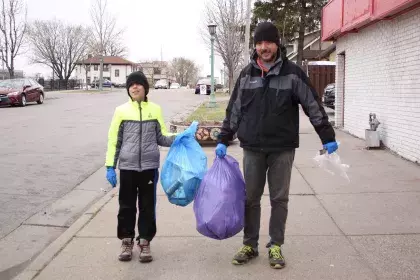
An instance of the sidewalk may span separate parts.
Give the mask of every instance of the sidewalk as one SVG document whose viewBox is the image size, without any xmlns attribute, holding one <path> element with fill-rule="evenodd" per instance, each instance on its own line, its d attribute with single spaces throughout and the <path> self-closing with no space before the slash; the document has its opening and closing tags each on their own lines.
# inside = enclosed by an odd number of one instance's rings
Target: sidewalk
<svg viewBox="0 0 420 280">
<path fill-rule="evenodd" d="M 191 204 L 185 208 L 170 205 L 159 184 L 157 210 L 158 233 L 152 244 L 152 250 L 155 260 L 149 264 L 139 264 L 137 249 L 131 262 L 123 264 L 117 260 L 121 242 L 116 237 L 116 218 L 118 207 L 117 188 L 111 191 L 33 261 L 24 272 L 15 279 L 47 279 L 82 279 L 247 279 L 420 279 L 420 167 L 397 157 L 384 150 L 364 150 L 364 142 L 336 129 L 337 139 L 341 144 L 338 152 L 343 162 L 350 165 L 349 175 L 350 183 L 339 177 L 332 176 L 315 166 L 312 159 L 320 148 L 320 141 L 306 117 L 302 115 L 301 124 L 300 147 L 297 151 L 293 170 L 286 235 L 286 243 L 283 247 L 287 265 L 283 270 L 273 270 L 268 265 L 265 244 L 269 239 L 268 232 L 270 205 L 267 187 L 262 200 L 262 217 L 260 241 L 260 257 L 245 266 L 239 267 L 231 265 L 231 258 L 241 245 L 242 233 L 228 240 L 216 241 L 200 235 L 195 228 L 195 219 Z M 228 153 L 233 156 L 242 164 L 242 152 L 237 144 L 228 148 Z M 214 158 L 214 147 L 205 147 L 210 167 Z M 105 179 L 97 182 L 99 188 L 107 188 L 107 183 Z M 165 157 L 168 149 L 162 149 L 162 162 Z"/>
</svg>

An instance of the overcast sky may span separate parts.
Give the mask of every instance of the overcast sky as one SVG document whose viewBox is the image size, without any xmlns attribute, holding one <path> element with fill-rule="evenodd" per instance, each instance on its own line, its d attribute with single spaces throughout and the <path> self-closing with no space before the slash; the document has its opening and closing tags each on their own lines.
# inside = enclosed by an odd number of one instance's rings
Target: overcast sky
<svg viewBox="0 0 420 280">
<path fill-rule="evenodd" d="M 193 60 L 202 67 L 202 75 L 210 74 L 210 51 L 203 42 L 199 33 L 199 29 L 205 6 L 206 0 L 108 0 L 108 11 L 114 14 L 117 19 L 117 25 L 125 30 L 124 40 L 129 52 L 127 57 L 130 61 L 137 62 L 154 59 L 160 60 L 161 54 L 161 45 L 163 52 L 163 60 L 169 60 L 175 57 L 183 56 Z M 26 0 L 28 9 L 28 21 L 30 22 L 36 19 L 45 20 L 56 18 L 72 24 L 91 25 L 90 12 L 92 0 Z M 26 76 L 39 72 L 43 73 L 46 77 L 51 76 L 51 69 L 37 65 L 31 65 L 26 54 L 22 54 L 17 60 L 16 69 L 24 70 Z M 222 60 L 216 57 L 215 68 L 215 76 L 219 76 L 222 65 Z"/>
</svg>

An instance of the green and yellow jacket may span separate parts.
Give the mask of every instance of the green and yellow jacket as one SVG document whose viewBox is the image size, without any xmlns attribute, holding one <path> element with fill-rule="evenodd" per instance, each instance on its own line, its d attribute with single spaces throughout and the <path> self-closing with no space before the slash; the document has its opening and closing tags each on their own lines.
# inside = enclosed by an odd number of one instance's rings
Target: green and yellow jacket
<svg viewBox="0 0 420 280">
<path fill-rule="evenodd" d="M 161 107 L 153 102 L 138 102 L 130 100 L 128 102 L 116 108 L 113 116 L 108 135 L 108 142 L 106 158 L 106 166 L 117 168 L 116 167 L 119 160 L 119 169 L 126 170 L 140 171 L 159 168 L 160 164 L 160 157 L 159 146 L 170 147 L 176 135 L 167 132 L 163 119 Z"/>
</svg>

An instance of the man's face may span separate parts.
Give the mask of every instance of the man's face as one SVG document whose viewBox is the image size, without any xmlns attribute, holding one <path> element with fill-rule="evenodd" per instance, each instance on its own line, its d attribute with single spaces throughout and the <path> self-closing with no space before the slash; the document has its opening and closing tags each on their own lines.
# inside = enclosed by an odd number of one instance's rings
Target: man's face
<svg viewBox="0 0 420 280">
<path fill-rule="evenodd" d="M 135 83 L 131 85 L 129 89 L 129 93 L 133 100 L 137 101 L 139 102 L 144 100 L 145 94 L 145 90 L 143 86 Z"/>
<path fill-rule="evenodd" d="M 274 62 L 276 58 L 278 49 L 278 45 L 272 42 L 262 41 L 256 44 L 256 49 L 258 56 L 262 61 L 267 63 Z"/>
</svg>

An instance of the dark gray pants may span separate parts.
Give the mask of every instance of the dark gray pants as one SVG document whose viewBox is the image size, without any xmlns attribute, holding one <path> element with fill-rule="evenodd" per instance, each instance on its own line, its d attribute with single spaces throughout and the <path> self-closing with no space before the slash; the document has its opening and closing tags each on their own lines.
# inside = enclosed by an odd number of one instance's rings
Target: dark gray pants
<svg viewBox="0 0 420 280">
<path fill-rule="evenodd" d="M 246 188 L 246 202 L 245 215 L 244 238 L 243 243 L 254 248 L 258 247 L 259 234 L 260 228 L 261 205 L 260 203 L 267 177 L 268 179 L 271 207 L 271 214 L 269 228 L 269 232 L 272 244 L 281 245 L 284 243 L 285 226 L 288 213 L 289 190 L 293 163 L 295 154 L 295 149 L 276 153 L 261 153 L 244 150 L 244 156 L 243 163 Z"/>
</svg>

